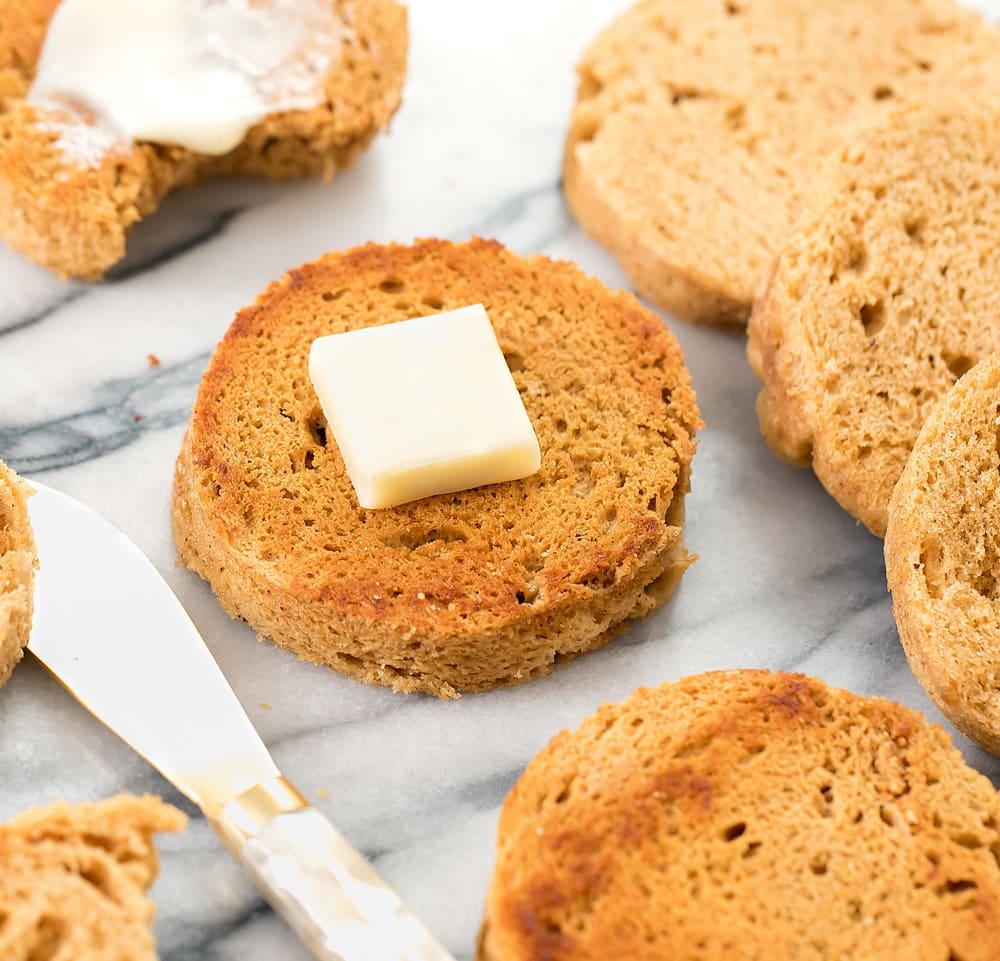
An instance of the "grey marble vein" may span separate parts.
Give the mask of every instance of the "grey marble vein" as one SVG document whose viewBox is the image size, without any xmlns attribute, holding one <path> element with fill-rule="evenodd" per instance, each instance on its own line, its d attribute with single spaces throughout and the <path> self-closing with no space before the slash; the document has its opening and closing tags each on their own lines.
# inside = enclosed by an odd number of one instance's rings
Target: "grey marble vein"
<svg viewBox="0 0 1000 961">
<path fill-rule="evenodd" d="M 0 428 L 0 451 L 6 461 L 18 471 L 33 474 L 92 461 L 135 441 L 140 435 L 184 422 L 188 417 L 197 387 L 208 360 L 206 354 L 177 365 L 154 367 L 135 377 L 107 382 L 99 388 L 93 405 L 72 414 L 34 423 L 18 423 Z"/>
</svg>

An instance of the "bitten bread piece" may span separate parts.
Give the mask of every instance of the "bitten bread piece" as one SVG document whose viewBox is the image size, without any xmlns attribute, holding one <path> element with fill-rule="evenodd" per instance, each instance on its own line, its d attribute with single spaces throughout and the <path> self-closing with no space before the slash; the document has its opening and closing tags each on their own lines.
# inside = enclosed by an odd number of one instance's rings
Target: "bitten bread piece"
<svg viewBox="0 0 1000 961">
<path fill-rule="evenodd" d="M 625 292 L 612 292 L 574 267 L 538 256 L 521 259 L 494 242 L 476 240 L 462 245 L 427 239 L 410 247 L 370 245 L 330 255 L 292 271 L 238 314 L 206 371 L 177 465 L 173 512 L 175 539 L 182 562 L 208 579 L 225 608 L 280 645 L 359 680 L 443 696 L 520 682 L 551 672 L 557 661 L 601 646 L 631 618 L 642 616 L 666 599 L 691 561 L 682 541 L 683 508 L 699 415 L 680 349 L 661 321 Z M 361 510 L 308 376 L 307 357 L 314 337 L 483 303 L 540 441 L 542 469 L 526 479 L 433 497 L 389 509 Z"/>
<path fill-rule="evenodd" d="M 241 146 L 220 157 L 204 156 L 180 147 L 139 142 L 112 150 L 91 165 L 84 165 L 60 145 L 60 126 L 67 119 L 54 110 L 41 109 L 25 102 L 49 19 L 58 4 L 49 0 L 0 0 L 0 235 L 14 249 L 63 276 L 97 279 L 124 256 L 127 233 L 136 222 L 152 213 L 170 189 L 222 174 L 259 174 L 275 179 L 330 174 L 348 165 L 389 120 L 399 105 L 406 64 L 406 13 L 395 0 L 332 0 L 343 27 L 342 48 L 324 83 L 325 102 L 311 109 L 275 113 L 251 128 Z"/>
<path fill-rule="evenodd" d="M 73 806 L 63 803 L 29 811 L 0 826 L 0 958 L 11 961 L 156 961 L 155 944 L 149 927 L 156 909 L 144 894 L 155 878 L 159 861 L 150 836 L 155 832 L 180 830 L 186 823 L 185 815 L 154 797 L 119 796 L 95 803 Z"/>
<path fill-rule="evenodd" d="M 605 705 L 574 733 L 561 733 L 531 762 L 504 804 L 499 823 L 497 860 L 488 895 L 478 955 L 479 961 L 665 961 L 742 961 L 862 959 L 866 961 L 997 961 L 1000 941 L 1000 799 L 987 779 L 968 767 L 944 731 L 898 703 L 853 695 L 800 675 L 743 671 L 705 674 L 635 693 L 621 705 Z"/>
<path fill-rule="evenodd" d="M 766 292 L 755 306 L 749 333 L 748 358 L 764 385 L 757 404 L 762 432 L 776 454 L 791 463 L 812 467 L 823 484 L 845 509 L 880 536 L 884 535 L 890 496 L 923 421 L 952 384 L 982 356 L 1000 346 L 1000 244 L 1000 126 L 997 115 L 980 116 L 951 103 L 934 108 L 902 110 L 865 132 L 833 159 L 817 182 L 812 203 L 778 260 Z"/>
<path fill-rule="evenodd" d="M 892 498 L 885 547 L 887 574 L 900 636 L 913 672 L 948 720 L 987 749 L 1000 756 L 1000 354 L 992 354 L 961 379 L 925 422 Z"/>
<path fill-rule="evenodd" d="M 648 0 L 634 7 L 599 36 L 579 64 L 579 90 L 565 152 L 565 187 L 570 206 L 584 228 L 617 257 L 639 292 L 678 317 L 697 322 L 742 326 L 773 257 L 790 232 L 805 190 L 820 160 L 841 142 L 857 117 L 925 91 L 952 90 L 969 98 L 996 96 L 997 82 L 989 79 L 1000 60 L 1000 31 L 948 0 L 700 0 Z"/>
<path fill-rule="evenodd" d="M 29 639 L 33 609 L 34 573 L 38 562 L 27 508 L 28 486 L 0 461 L 0 685 L 6 682 L 22 656 Z"/>
</svg>

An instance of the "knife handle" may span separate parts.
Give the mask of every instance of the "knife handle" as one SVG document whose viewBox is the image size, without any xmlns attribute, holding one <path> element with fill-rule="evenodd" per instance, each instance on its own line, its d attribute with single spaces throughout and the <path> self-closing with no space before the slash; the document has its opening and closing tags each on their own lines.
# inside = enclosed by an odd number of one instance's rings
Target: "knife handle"
<svg viewBox="0 0 1000 961">
<path fill-rule="evenodd" d="M 246 873 L 319 961 L 455 961 L 366 861 L 316 808 L 308 806 L 272 817 L 242 848 L 241 855 Z"/>
</svg>

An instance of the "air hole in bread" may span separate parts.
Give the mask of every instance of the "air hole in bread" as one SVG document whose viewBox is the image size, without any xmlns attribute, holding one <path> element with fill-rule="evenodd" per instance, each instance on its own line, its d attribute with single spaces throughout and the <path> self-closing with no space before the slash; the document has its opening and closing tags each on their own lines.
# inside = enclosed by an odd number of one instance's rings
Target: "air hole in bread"
<svg viewBox="0 0 1000 961">
<path fill-rule="evenodd" d="M 388 278 L 379 285 L 379 289 L 385 293 L 396 294 L 403 293 L 407 290 L 405 283 L 398 279 L 394 278 Z"/>
<path fill-rule="evenodd" d="M 53 916 L 46 914 L 40 917 L 31 936 L 32 943 L 26 957 L 27 961 L 50 961 L 60 952 L 65 936 L 65 925 L 63 921 Z"/>
<path fill-rule="evenodd" d="M 815 808 L 822 818 L 828 818 L 832 817 L 833 794 L 831 785 L 828 784 L 821 787 L 819 796 L 815 801 Z"/>
<path fill-rule="evenodd" d="M 443 309 L 444 303 L 442 299 L 438 297 L 426 297 L 422 300 L 422 304 L 434 310 L 439 311 Z"/>
<path fill-rule="evenodd" d="M 955 379 L 957 380 L 970 370 L 977 362 L 977 358 L 964 353 L 954 353 L 946 349 L 942 353 L 942 359 Z"/>
<path fill-rule="evenodd" d="M 984 847 L 984 842 L 976 835 L 970 832 L 960 832 L 949 836 L 952 842 L 964 848 L 971 850 L 977 850 Z"/>
<path fill-rule="evenodd" d="M 916 62 L 919 70 L 926 72 L 930 72 L 933 68 L 933 64 L 929 61 L 921 59 Z"/>
<path fill-rule="evenodd" d="M 603 84 L 591 70 L 583 69 L 580 73 L 577 95 L 579 101 L 591 99 L 599 94 L 603 88 Z"/>
<path fill-rule="evenodd" d="M 308 430 L 315 444 L 320 448 L 326 448 L 327 442 L 327 431 L 326 422 L 321 412 L 317 408 L 307 421 Z"/>
<path fill-rule="evenodd" d="M 96 861 L 79 870 L 80 877 L 96 889 L 104 896 L 114 900 L 109 886 L 110 876 L 107 866 Z"/>
<path fill-rule="evenodd" d="M 846 267 L 848 271 L 856 273 L 863 271 L 867 263 L 868 257 L 867 249 L 864 244 L 859 242 L 852 245 L 851 249 L 849 250 L 846 262 Z"/>
<path fill-rule="evenodd" d="M 726 113 L 725 118 L 727 126 L 731 131 L 738 131 L 746 128 L 746 108 L 744 104 L 736 104 L 729 108 Z M 753 144 L 753 140 L 744 145 L 752 152 Z"/>
<path fill-rule="evenodd" d="M 414 550 L 437 543 L 446 544 L 468 542 L 468 533 L 456 526 L 429 527 L 417 525 L 395 532 L 382 539 L 386 546 L 399 549 Z"/>
<path fill-rule="evenodd" d="M 949 880 L 942 886 L 938 890 L 943 893 L 952 894 L 978 889 L 978 883 L 972 880 L 965 879 L 959 880 Z"/>
<path fill-rule="evenodd" d="M 741 8 L 736 4 L 729 0 L 725 4 L 725 9 L 727 16 L 738 16 L 741 12 Z"/>
<path fill-rule="evenodd" d="M 347 289 L 341 289 L 334 292 L 327 291 L 322 294 L 322 299 L 326 302 L 331 302 L 337 300 L 347 293 Z"/>
<path fill-rule="evenodd" d="M 821 876 L 827 874 L 829 859 L 829 854 L 825 852 L 814 854 L 810 861 L 810 870 L 814 875 Z"/>
<path fill-rule="evenodd" d="M 918 244 L 922 243 L 924 233 L 927 223 L 926 217 L 922 216 L 908 219 L 904 223 L 904 230 L 907 236 L 914 242 Z"/>
<path fill-rule="evenodd" d="M 742 822 L 738 822 L 726 828 L 723 834 L 725 841 L 731 843 L 740 837 L 745 833 L 747 828 L 746 824 Z"/>
<path fill-rule="evenodd" d="M 995 575 L 992 571 L 983 571 L 975 580 L 974 585 L 977 592 L 983 597 L 988 600 L 996 600 L 1000 594 L 1000 586 Z"/>
<path fill-rule="evenodd" d="M 517 373 L 525 370 L 526 366 L 525 361 L 522 355 L 516 351 L 504 352 L 504 358 L 509 370 L 513 373 Z"/>
<path fill-rule="evenodd" d="M 866 335 L 872 337 L 882 330 L 887 320 L 886 312 L 884 306 L 883 301 L 880 299 L 871 304 L 866 304 L 861 307 L 860 314 L 860 319 Z"/>
<path fill-rule="evenodd" d="M 584 144 L 594 140 L 600 127 L 600 120 L 596 117 L 581 117 L 574 122 L 573 128 L 576 141 L 580 144 Z"/>
<path fill-rule="evenodd" d="M 672 401 L 672 389 L 666 387 L 661 390 L 661 399 L 665 405 L 669 406 Z"/>
<path fill-rule="evenodd" d="M 678 87 L 673 90 L 671 101 L 674 106 L 679 105 L 688 100 L 694 100 L 698 99 L 702 96 L 702 92 L 696 88 L 692 87 Z"/>
<path fill-rule="evenodd" d="M 874 88 L 872 95 L 874 100 L 883 100 L 891 98 L 895 95 L 893 89 L 890 85 L 881 84 Z"/>
<path fill-rule="evenodd" d="M 748 843 L 741 856 L 743 860 L 748 860 L 754 857 L 759 851 L 763 842 L 755 841 Z"/>
<path fill-rule="evenodd" d="M 516 592 L 515 597 L 519 605 L 532 605 L 538 598 L 539 592 L 537 584 L 533 581 L 529 581 L 525 586 L 524 590 Z"/>
<path fill-rule="evenodd" d="M 939 543 L 935 540 L 928 540 L 923 544 L 919 559 L 928 593 L 931 598 L 939 599 L 943 596 L 944 580 L 944 560 L 943 551 Z"/>
</svg>

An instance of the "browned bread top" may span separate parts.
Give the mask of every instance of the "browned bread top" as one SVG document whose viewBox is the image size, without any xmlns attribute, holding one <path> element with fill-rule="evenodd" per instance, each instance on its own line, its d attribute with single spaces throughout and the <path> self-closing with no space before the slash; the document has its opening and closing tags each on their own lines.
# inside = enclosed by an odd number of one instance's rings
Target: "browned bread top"
<svg viewBox="0 0 1000 961">
<path fill-rule="evenodd" d="M 951 90 L 968 99 L 996 98 L 993 74 L 1000 59 L 1000 33 L 973 12 L 947 0 L 705 0 L 643 0 L 606 29 L 588 49 L 579 66 L 579 91 L 566 147 L 565 180 L 568 201 L 584 228 L 616 255 L 640 292 L 675 315 L 697 322 L 742 326 L 771 260 L 791 231 L 806 189 L 821 158 L 841 143 L 856 117 L 929 91 Z"/>
<path fill-rule="evenodd" d="M 1000 247 L 995 241 L 1000 232 L 1000 131 L 997 114 L 979 114 L 949 100 L 934 107 L 902 109 L 862 132 L 833 158 L 817 180 L 808 208 L 780 256 L 766 291 L 755 306 L 749 333 L 749 359 L 764 385 L 757 405 L 763 434 L 777 454 L 790 462 L 809 465 L 841 505 L 879 536 L 884 535 L 890 496 L 923 421 L 952 384 L 982 356 L 1000 346 Z"/>
<path fill-rule="evenodd" d="M 58 111 L 39 108 L 25 102 L 49 18 L 58 4 L 49 0 L 0 0 L 0 235 L 13 248 L 60 274 L 96 279 L 124 255 L 127 232 L 139 220 L 153 212 L 165 194 L 174 187 L 221 174 L 258 174 L 277 179 L 331 173 L 349 164 L 398 108 L 406 66 L 406 10 L 394 0 L 331 0 L 343 30 L 341 52 L 324 81 L 325 101 L 311 109 L 276 112 L 251 128 L 242 144 L 221 158 L 201 155 L 180 147 L 139 142 L 114 149 L 93 165 L 83 165 L 59 145 L 60 127 L 66 120 Z"/>
<path fill-rule="evenodd" d="M 98 802 L 73 806 L 63 802 L 27 812 L 0 826 L 0 957 L 12 961 L 156 961 L 154 941 L 149 927 L 155 907 L 144 895 L 156 876 L 158 860 L 151 836 L 154 832 L 175 831 L 185 827 L 185 815 L 156 798 L 123 795 Z"/>
<path fill-rule="evenodd" d="M 29 639 L 33 609 L 34 575 L 37 559 L 27 506 L 28 486 L 0 461 L 0 685 L 6 682 L 23 653 Z"/>
<path fill-rule="evenodd" d="M 660 320 L 629 294 L 609 290 L 573 266 L 537 256 L 521 259 L 494 242 L 475 240 L 464 245 L 426 239 L 412 246 L 372 245 L 326 256 L 287 274 L 239 314 L 208 365 L 178 464 L 174 511 L 175 535 L 182 560 L 209 579 L 226 607 L 284 646 L 362 679 L 445 695 L 524 680 L 551 670 L 556 659 L 599 645 L 620 622 L 647 612 L 666 597 L 689 562 L 681 537 L 683 505 L 699 415 L 679 346 Z M 439 496 L 384 510 L 361 510 L 307 374 L 310 342 L 319 336 L 475 304 L 484 303 L 541 444 L 542 469 L 528 479 Z"/>
<path fill-rule="evenodd" d="M 891 500 L 885 548 L 887 576 L 900 635 L 912 669 L 938 707 L 959 728 L 995 754 L 1000 755 L 1000 440 L 1000 354 L 994 353 L 962 377 L 926 420 Z"/>
<path fill-rule="evenodd" d="M 532 761 L 504 804 L 499 824 L 497 856 L 478 956 L 483 961 L 597 961 L 614 957 L 636 961 L 731 961 L 863 959 L 870 961 L 996 961 L 1000 947 L 1000 798 L 986 779 L 968 767 L 943 730 L 898 704 L 830 688 L 803 675 L 742 671 L 706 674 L 636 692 L 621 705 L 604 705 L 574 733 L 561 733 Z"/>
</svg>

